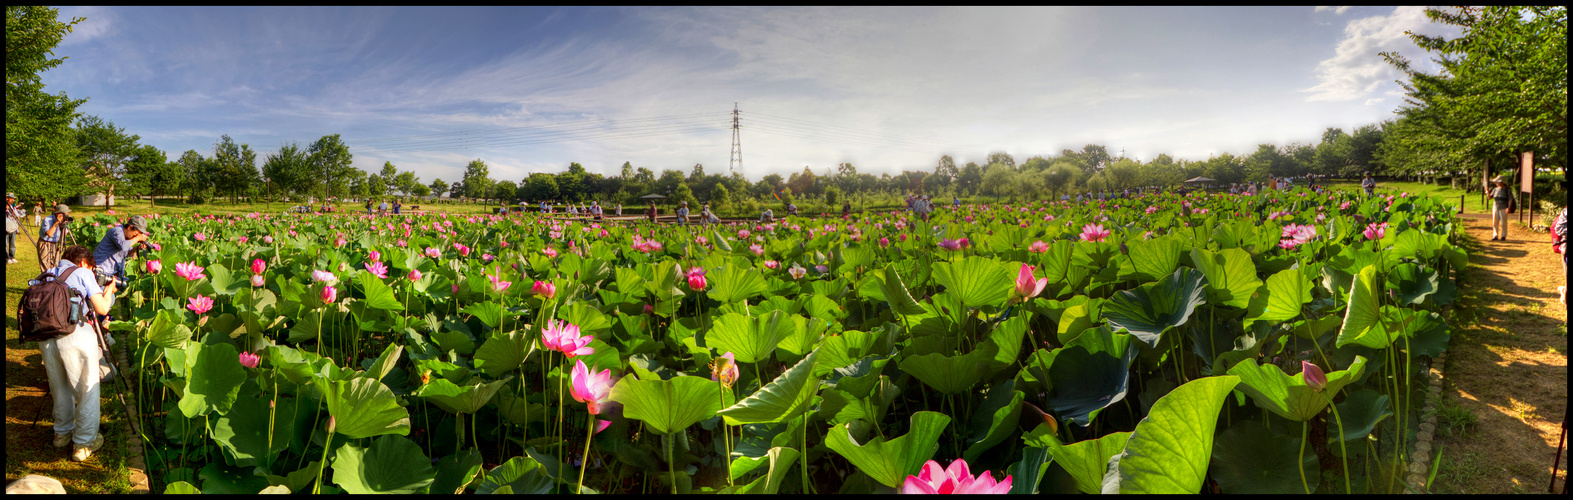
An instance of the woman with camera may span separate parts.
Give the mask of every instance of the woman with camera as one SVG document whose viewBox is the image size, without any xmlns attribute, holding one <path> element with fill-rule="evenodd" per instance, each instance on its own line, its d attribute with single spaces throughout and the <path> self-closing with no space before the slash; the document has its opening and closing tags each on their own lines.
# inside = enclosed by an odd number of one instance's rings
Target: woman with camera
<svg viewBox="0 0 1573 500">
<path fill-rule="evenodd" d="M 70 211 L 69 207 L 63 204 L 57 204 L 54 209 L 54 213 L 44 218 L 40 225 L 39 246 L 40 267 L 52 264 L 61 259 L 60 246 L 69 229 L 68 224 L 75 219 L 69 215 Z"/>
<path fill-rule="evenodd" d="M 69 269 L 71 273 L 63 277 L 65 283 L 74 293 L 72 298 L 73 320 L 77 322 L 74 332 L 65 336 L 40 342 L 40 348 L 54 403 L 55 437 L 52 444 L 61 448 L 74 443 L 72 461 L 84 461 L 103 445 L 104 439 L 99 432 L 100 408 L 100 360 L 102 353 L 89 317 L 89 311 L 100 315 L 108 313 L 115 299 L 116 286 L 112 279 L 101 287 L 93 271 L 95 264 L 92 254 L 87 248 L 75 245 L 66 249 L 57 266 L 48 272 L 58 278 Z"/>
</svg>

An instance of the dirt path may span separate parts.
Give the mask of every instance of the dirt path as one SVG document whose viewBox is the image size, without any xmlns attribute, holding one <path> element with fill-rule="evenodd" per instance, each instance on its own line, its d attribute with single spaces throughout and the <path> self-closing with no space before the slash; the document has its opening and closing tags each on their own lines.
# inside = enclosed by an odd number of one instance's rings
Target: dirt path
<svg viewBox="0 0 1573 500">
<path fill-rule="evenodd" d="M 1556 287 L 1566 282 L 1559 254 L 1552 253 L 1547 233 L 1532 233 L 1515 224 L 1509 228 L 1509 241 L 1491 241 L 1490 219 L 1468 219 L 1466 228 L 1473 241 L 1465 241 L 1471 266 L 1461 277 L 1461 295 L 1454 308 L 1452 337 L 1446 362 L 1444 392 L 1438 424 L 1444 459 L 1431 491 L 1439 493 L 1545 493 L 1567 407 L 1567 308 L 1558 301 Z M 1565 450 L 1557 486 L 1560 492 L 1568 461 Z M 1462 424 L 1472 414 L 1474 425 Z"/>
</svg>

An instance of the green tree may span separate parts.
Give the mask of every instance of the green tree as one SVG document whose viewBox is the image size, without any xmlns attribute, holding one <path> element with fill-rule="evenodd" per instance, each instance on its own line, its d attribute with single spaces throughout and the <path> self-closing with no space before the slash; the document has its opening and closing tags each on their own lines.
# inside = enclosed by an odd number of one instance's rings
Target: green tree
<svg viewBox="0 0 1573 500">
<path fill-rule="evenodd" d="M 1051 195 L 1058 196 L 1074 187 L 1082 173 L 1078 163 L 1062 159 L 1056 162 L 1043 172 L 1043 185 Z"/>
<path fill-rule="evenodd" d="M 1258 149 L 1244 160 L 1245 178 L 1250 181 L 1264 182 L 1268 176 L 1283 177 L 1283 169 L 1278 165 L 1284 161 L 1278 149 L 1271 144 L 1258 144 Z"/>
<path fill-rule="evenodd" d="M 321 137 L 308 148 L 311 170 L 315 174 L 316 190 L 325 198 L 332 196 L 340 196 L 359 171 L 363 176 L 365 172 L 352 167 L 353 156 L 338 133 Z"/>
<path fill-rule="evenodd" d="M 410 192 L 410 194 L 414 196 L 423 198 L 430 195 L 432 192 L 431 188 L 426 185 L 416 183 Z"/>
<path fill-rule="evenodd" d="M 976 194 L 983 181 L 983 169 L 972 162 L 968 162 L 961 170 L 956 182 L 958 189 L 963 191 L 967 194 Z"/>
<path fill-rule="evenodd" d="M 1104 145 L 1091 144 L 1087 144 L 1077 156 L 1083 161 L 1083 165 L 1084 171 L 1089 173 L 1093 172 L 1100 171 L 1108 165 L 1111 159 Z"/>
<path fill-rule="evenodd" d="M 730 192 L 724 184 L 719 184 L 712 189 L 708 198 L 711 205 L 714 210 L 719 211 L 728 206 L 730 201 Z"/>
<path fill-rule="evenodd" d="M 187 194 L 188 200 L 200 200 L 202 192 L 207 188 L 208 182 L 206 178 L 208 174 L 207 161 L 202 155 L 194 150 L 187 150 L 176 162 L 182 171 L 182 176 L 181 190 Z"/>
<path fill-rule="evenodd" d="M 935 174 L 946 178 L 947 184 L 951 181 L 955 181 L 960 174 L 960 171 L 956 165 L 954 159 L 949 155 L 943 155 L 939 160 L 936 166 Z"/>
<path fill-rule="evenodd" d="M 673 196 L 678 186 L 683 183 L 685 179 L 680 171 L 673 169 L 664 169 L 659 179 L 654 182 L 652 188 L 656 193 L 668 196 Z"/>
<path fill-rule="evenodd" d="M 620 177 L 625 180 L 632 180 L 634 176 L 634 169 L 630 162 L 625 161 L 621 168 Z"/>
<path fill-rule="evenodd" d="M 386 196 L 388 188 L 381 175 L 368 175 L 362 183 L 356 185 L 364 188 L 362 189 L 357 189 L 357 196 L 364 194 L 368 196 L 377 197 Z"/>
<path fill-rule="evenodd" d="M 51 95 L 45 92 L 39 73 L 59 66 L 66 58 L 55 58 L 53 50 L 82 18 L 75 17 L 68 23 L 59 21 L 57 9 L 40 6 L 7 5 L 6 10 L 6 152 L 5 165 L 7 189 L 15 192 L 24 199 L 60 199 L 80 193 L 85 182 L 84 171 L 80 168 L 72 124 L 78 115 L 76 109 L 87 99 L 71 99 L 63 92 Z"/>
<path fill-rule="evenodd" d="M 127 163 L 127 175 L 135 193 L 144 194 L 166 193 L 178 189 L 180 178 L 180 169 L 169 162 L 166 154 L 157 148 L 150 145 L 142 145 L 137 148 Z"/>
<path fill-rule="evenodd" d="M 383 185 L 390 189 L 397 188 L 398 184 L 394 181 L 399 173 L 397 169 L 390 161 L 386 161 L 378 175 L 381 178 Z M 388 193 L 383 192 L 379 192 L 375 195 L 383 195 Z"/>
<path fill-rule="evenodd" d="M 513 181 L 507 180 L 497 182 L 493 190 L 493 195 L 496 199 L 501 200 L 506 202 L 515 200 L 517 187 Z"/>
<path fill-rule="evenodd" d="M 1314 157 L 1315 172 L 1320 175 L 1331 176 L 1340 175 L 1340 173 L 1349 162 L 1353 147 L 1353 143 L 1350 137 L 1339 128 L 1328 127 L 1323 133 L 1321 142 L 1317 145 Z"/>
<path fill-rule="evenodd" d="M 449 188 L 448 183 L 439 178 L 436 179 L 429 185 L 430 193 L 440 196 L 447 193 Z"/>
<path fill-rule="evenodd" d="M 1224 153 L 1207 160 L 1202 175 L 1214 179 L 1219 183 L 1223 185 L 1238 183 L 1245 180 L 1245 172 L 1240 158 L 1230 153 Z"/>
<path fill-rule="evenodd" d="M 1016 168 L 1016 164 L 1013 156 L 1005 152 L 1004 151 L 991 153 L 986 157 L 988 165 L 1001 164 L 1015 171 Z"/>
<path fill-rule="evenodd" d="M 462 182 L 464 186 L 464 196 L 475 199 L 486 198 L 493 184 L 493 180 L 489 178 L 487 165 L 481 159 L 476 159 L 467 165 Z"/>
<path fill-rule="evenodd" d="M 110 207 L 109 199 L 113 197 L 116 190 L 130 190 L 132 194 L 141 194 L 135 188 L 128 173 L 127 163 L 137 153 L 139 136 L 125 133 L 124 129 L 93 115 L 86 115 L 79 120 L 75 136 L 77 148 L 82 162 L 80 168 L 86 171 L 87 185 L 97 192 L 105 193 L 105 208 Z"/>
<path fill-rule="evenodd" d="M 1407 95 L 1406 106 L 1399 110 L 1399 116 L 1416 120 L 1399 129 L 1408 148 L 1450 157 L 1443 165 L 1473 165 L 1490 158 L 1525 151 L 1534 151 L 1538 162 L 1566 168 L 1567 77 L 1566 6 L 1491 6 L 1482 8 L 1461 7 L 1456 10 L 1426 9 L 1429 20 L 1460 28 L 1460 36 L 1451 39 L 1408 33 L 1417 46 L 1436 55 L 1430 58 L 1441 66 L 1441 73 L 1429 74 L 1413 69 L 1406 59 L 1391 51 L 1381 55 L 1409 79 L 1400 83 Z"/>
<path fill-rule="evenodd" d="M 310 155 L 299 147 L 297 143 L 292 142 L 281 146 L 277 152 L 269 155 L 264 161 L 262 175 L 270 189 L 277 189 L 281 193 L 307 192 L 316 184 L 313 174 Z"/>
<path fill-rule="evenodd" d="M 694 196 L 691 188 L 685 183 L 679 183 L 676 188 L 671 198 L 676 202 L 689 202 L 690 210 L 698 213 L 694 210 L 699 202 Z"/>
<path fill-rule="evenodd" d="M 1122 158 L 1111 163 L 1105 170 L 1105 175 L 1111 189 L 1117 190 L 1136 186 L 1136 181 L 1140 172 L 1139 163 L 1127 158 Z"/>
<path fill-rule="evenodd" d="M 526 180 L 524 190 L 528 199 L 537 202 L 557 199 L 559 195 L 559 187 L 556 181 L 554 174 L 546 173 L 532 173 Z"/>
<path fill-rule="evenodd" d="M 1012 196 L 1017 193 L 1017 186 L 1013 168 L 1000 163 L 993 163 L 988 166 L 984 173 L 980 191 L 981 194 L 995 196 L 997 200 L 1002 197 Z"/>
<path fill-rule="evenodd" d="M 219 192 L 226 192 L 230 195 L 232 204 L 237 201 L 237 196 L 244 193 L 259 179 L 260 175 L 255 165 L 255 152 L 250 149 L 248 144 L 236 144 L 226 133 L 215 145 L 213 160 L 214 174 L 210 180 Z"/>
<path fill-rule="evenodd" d="M 419 178 L 411 171 L 403 171 L 394 177 L 392 186 L 402 192 L 406 195 L 410 195 L 415 190 L 416 186 L 420 186 Z"/>
<path fill-rule="evenodd" d="M 825 190 L 825 200 L 826 206 L 833 210 L 834 210 L 839 203 L 841 194 L 841 190 L 833 185 Z"/>
</svg>

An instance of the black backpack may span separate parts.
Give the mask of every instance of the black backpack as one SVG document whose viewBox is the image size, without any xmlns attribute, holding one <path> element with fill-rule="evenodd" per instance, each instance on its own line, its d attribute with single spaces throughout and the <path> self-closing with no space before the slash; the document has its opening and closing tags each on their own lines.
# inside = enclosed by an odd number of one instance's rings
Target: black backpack
<svg viewBox="0 0 1573 500">
<path fill-rule="evenodd" d="M 81 318 L 81 310 L 73 307 L 71 297 L 80 297 L 80 293 L 65 284 L 64 279 L 79 269 L 77 266 L 70 266 L 57 277 L 46 271 L 30 282 L 30 285 L 24 293 L 18 307 L 17 316 L 19 320 L 19 342 L 43 341 L 59 338 L 73 333 Z"/>
</svg>

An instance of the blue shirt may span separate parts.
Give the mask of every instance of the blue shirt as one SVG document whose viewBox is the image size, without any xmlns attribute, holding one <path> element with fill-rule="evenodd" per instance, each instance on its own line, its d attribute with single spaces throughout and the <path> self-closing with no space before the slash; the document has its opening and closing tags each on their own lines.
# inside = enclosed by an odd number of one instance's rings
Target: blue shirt
<svg viewBox="0 0 1573 500">
<path fill-rule="evenodd" d="M 66 230 L 66 225 L 62 224 L 57 230 L 53 238 L 46 236 L 48 232 L 49 227 L 54 224 L 56 219 L 55 215 L 44 216 L 40 230 L 39 237 L 41 241 L 57 243 L 61 241 L 61 238 Z"/>
<path fill-rule="evenodd" d="M 69 276 L 65 278 L 64 283 L 70 288 L 83 295 L 79 297 L 72 297 L 70 301 L 80 304 L 84 315 L 91 310 L 90 303 L 82 303 L 82 297 L 103 293 L 103 289 L 97 283 L 94 274 L 90 268 L 79 268 Z M 48 272 L 56 276 L 74 263 L 61 259 L 57 266 Z"/>
<path fill-rule="evenodd" d="M 106 232 L 103 238 L 94 251 L 93 255 L 99 270 L 112 274 L 118 274 L 123 267 L 129 249 L 125 236 L 123 226 L 112 226 Z"/>
</svg>

